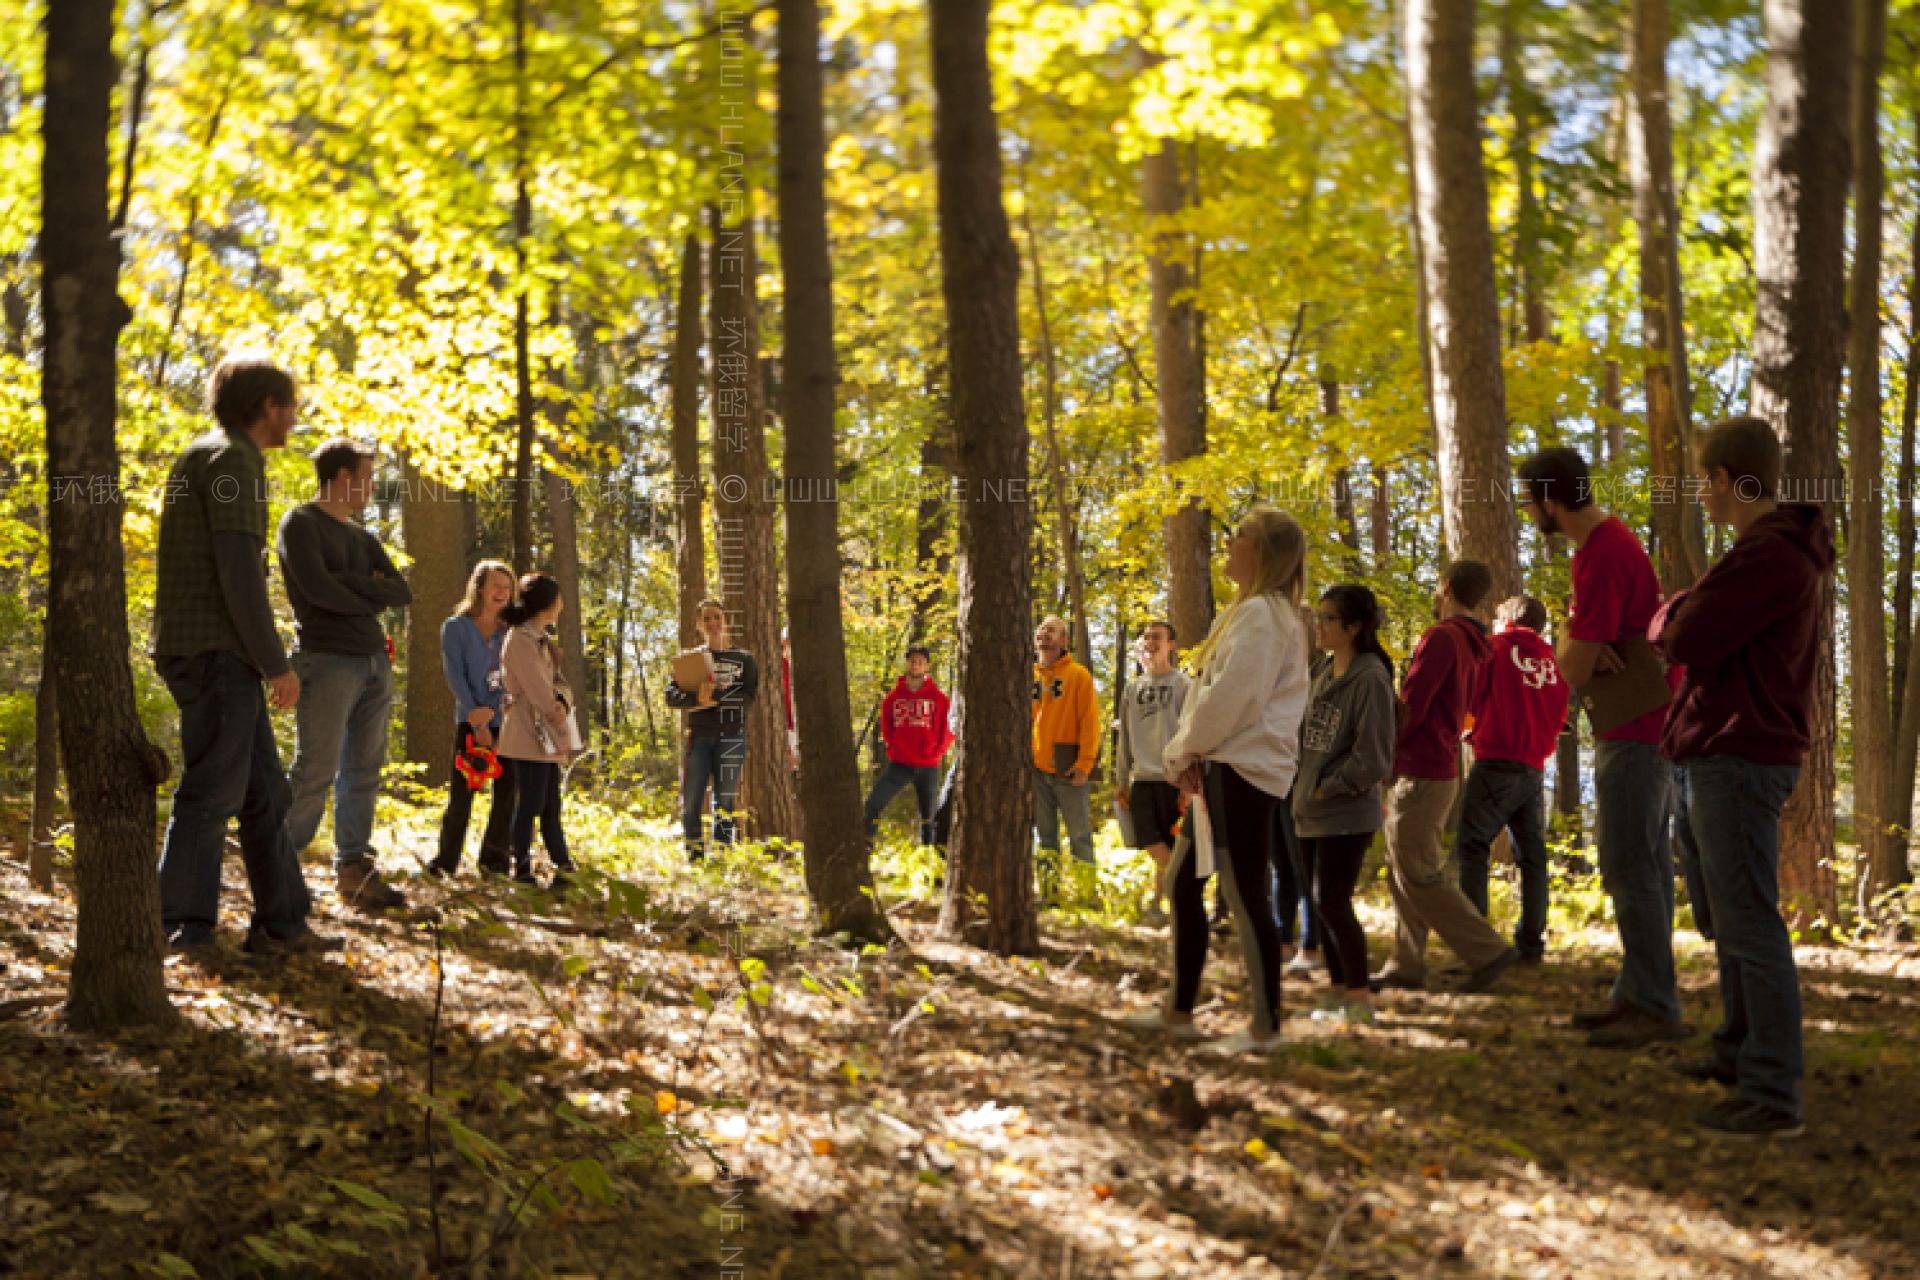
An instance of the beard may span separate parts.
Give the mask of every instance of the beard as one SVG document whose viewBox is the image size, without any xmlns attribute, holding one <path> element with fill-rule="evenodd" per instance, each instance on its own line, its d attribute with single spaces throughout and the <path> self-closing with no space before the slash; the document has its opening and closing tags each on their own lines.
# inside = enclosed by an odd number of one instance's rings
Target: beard
<svg viewBox="0 0 1920 1280">
<path fill-rule="evenodd" d="M 1535 523 L 1539 532 L 1544 535 L 1550 535 L 1559 534 L 1562 530 L 1557 516 L 1543 509 L 1535 519 Z"/>
</svg>

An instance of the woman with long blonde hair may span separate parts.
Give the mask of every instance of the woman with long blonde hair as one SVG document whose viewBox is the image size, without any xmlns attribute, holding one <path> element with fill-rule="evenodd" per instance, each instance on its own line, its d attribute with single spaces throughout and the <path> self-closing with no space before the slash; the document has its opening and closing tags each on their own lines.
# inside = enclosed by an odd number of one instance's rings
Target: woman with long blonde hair
<svg viewBox="0 0 1920 1280">
<path fill-rule="evenodd" d="M 1226 854 L 1218 867 L 1253 989 L 1249 1030 L 1216 1043 L 1226 1053 L 1266 1052 L 1279 1042 L 1282 948 L 1273 910 L 1270 870 L 1277 808 L 1292 786 L 1308 686 L 1307 648 L 1299 608 L 1304 591 L 1306 540 L 1299 522 L 1285 512 L 1259 505 L 1242 519 L 1228 545 L 1224 574 L 1236 585 L 1236 595 L 1189 660 L 1194 679 L 1174 736 L 1165 749 L 1166 776 L 1175 779 L 1188 800 L 1205 792 L 1209 823 Z M 1128 1019 L 1130 1026 L 1198 1039 L 1192 1016 L 1209 947 L 1202 884 L 1192 839 L 1182 839 L 1172 857 L 1167 879 L 1172 903 L 1173 980 L 1161 1010 Z"/>
</svg>

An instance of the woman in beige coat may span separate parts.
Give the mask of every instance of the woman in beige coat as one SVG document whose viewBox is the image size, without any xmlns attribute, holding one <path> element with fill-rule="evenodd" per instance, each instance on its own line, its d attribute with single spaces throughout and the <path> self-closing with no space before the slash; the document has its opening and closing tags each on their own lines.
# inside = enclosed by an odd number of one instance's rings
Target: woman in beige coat
<svg viewBox="0 0 1920 1280">
<path fill-rule="evenodd" d="M 574 869 L 561 823 L 561 768 L 572 755 L 572 695 L 559 664 L 557 646 L 547 632 L 565 607 L 558 583 L 544 574 L 526 574 L 519 583 L 520 600 L 501 611 L 501 620 L 509 627 L 502 651 L 501 668 L 506 705 L 497 753 L 514 773 L 514 811 L 509 835 L 516 881 L 536 884 L 530 865 L 534 819 L 539 818 L 543 840 L 556 872 L 549 887 L 565 887 L 565 873 Z"/>
</svg>

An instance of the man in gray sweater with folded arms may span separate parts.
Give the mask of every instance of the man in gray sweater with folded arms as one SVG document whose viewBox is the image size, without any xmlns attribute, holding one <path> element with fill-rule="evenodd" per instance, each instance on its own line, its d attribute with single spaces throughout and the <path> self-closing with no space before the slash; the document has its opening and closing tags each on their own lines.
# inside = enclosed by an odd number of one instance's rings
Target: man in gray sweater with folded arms
<svg viewBox="0 0 1920 1280">
<path fill-rule="evenodd" d="M 374 454 L 370 447 L 341 437 L 324 443 L 313 455 L 318 491 L 316 499 L 287 511 L 279 527 L 277 548 L 297 625 L 297 647 L 291 658 L 304 692 L 297 709 L 297 743 L 290 774 L 293 797 L 286 824 L 295 848 L 305 850 L 318 831 L 330 786 L 334 794 L 335 873 L 341 902 L 372 912 L 404 906 L 403 894 L 383 882 L 374 865 L 372 842 L 374 805 L 383 770 L 393 694 L 392 659 L 379 614 L 411 603 L 410 590 L 377 538 L 356 521 L 372 495 Z"/>
</svg>

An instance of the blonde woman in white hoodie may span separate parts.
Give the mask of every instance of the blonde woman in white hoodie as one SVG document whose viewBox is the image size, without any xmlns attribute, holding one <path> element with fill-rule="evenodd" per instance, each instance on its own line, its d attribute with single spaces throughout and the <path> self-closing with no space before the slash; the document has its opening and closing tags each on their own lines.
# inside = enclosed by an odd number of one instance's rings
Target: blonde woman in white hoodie
<svg viewBox="0 0 1920 1280">
<path fill-rule="evenodd" d="M 1277 808 L 1292 786 L 1309 684 L 1306 639 L 1299 608 L 1304 589 L 1306 542 L 1302 527 L 1289 514 L 1262 506 L 1243 517 L 1228 547 L 1224 574 L 1237 586 L 1235 597 L 1189 660 L 1195 683 L 1187 693 L 1178 729 L 1165 748 L 1165 768 L 1189 801 L 1205 792 L 1215 844 L 1226 846 L 1218 868 L 1252 986 L 1250 1031 L 1218 1041 L 1215 1047 L 1228 1053 L 1265 1052 L 1279 1043 L 1282 949 L 1271 898 L 1271 852 Z M 1184 837 L 1173 852 L 1168 874 L 1172 911 L 1173 980 L 1161 1010 L 1126 1019 L 1132 1027 L 1197 1040 L 1192 1016 L 1209 947 L 1203 888 L 1192 840 Z"/>
</svg>

